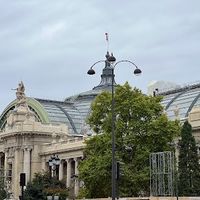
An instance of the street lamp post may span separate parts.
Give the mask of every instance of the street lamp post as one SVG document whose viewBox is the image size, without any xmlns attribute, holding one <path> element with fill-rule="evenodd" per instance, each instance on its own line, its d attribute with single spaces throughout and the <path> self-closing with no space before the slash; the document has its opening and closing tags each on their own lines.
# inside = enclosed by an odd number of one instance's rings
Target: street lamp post
<svg viewBox="0 0 200 200">
<path fill-rule="evenodd" d="M 60 161 L 61 162 L 59 157 L 57 156 L 59 155 L 55 155 L 51 156 L 48 163 L 49 163 L 49 165 L 51 172 L 50 170 L 51 176 L 52 178 L 56 177 L 56 170 L 59 165 L 60 165 Z M 47 200 L 58 200 L 59 198 L 59 196 L 47 196 Z"/>
<path fill-rule="evenodd" d="M 51 176 L 54 177 L 55 177 L 56 173 L 56 170 L 57 168 L 60 164 L 60 157 L 59 159 L 58 155 L 54 155 L 50 157 L 52 158 L 49 159 L 49 166 L 51 169 Z"/>
<path fill-rule="evenodd" d="M 134 73 L 135 75 L 139 75 L 143 72 L 131 61 L 127 60 L 121 60 L 115 63 L 116 59 L 113 55 L 112 53 L 110 56 L 108 51 L 107 54 L 108 55 L 109 55 L 106 60 L 101 60 L 94 63 L 90 68 L 87 73 L 90 75 L 94 75 L 95 73 L 94 69 L 93 68 L 95 65 L 101 62 L 105 62 L 109 64 L 111 67 L 111 74 L 112 78 L 111 85 L 111 105 L 112 123 L 111 121 L 112 129 L 112 167 L 112 177 L 111 181 L 112 185 L 112 200 L 115 200 L 116 196 L 116 179 L 117 175 L 116 172 L 116 168 L 115 151 L 115 111 L 114 106 L 115 108 L 114 90 L 114 82 L 115 84 L 114 77 L 114 70 L 117 64 L 118 65 L 120 63 L 128 63 L 132 64 L 135 68 Z"/>
</svg>

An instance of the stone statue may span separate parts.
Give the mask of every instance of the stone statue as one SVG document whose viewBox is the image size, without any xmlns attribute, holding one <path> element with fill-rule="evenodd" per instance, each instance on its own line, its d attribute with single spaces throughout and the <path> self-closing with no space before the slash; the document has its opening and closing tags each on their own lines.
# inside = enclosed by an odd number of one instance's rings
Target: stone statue
<svg viewBox="0 0 200 200">
<path fill-rule="evenodd" d="M 27 99 L 24 92 L 25 92 L 25 88 L 23 82 L 21 81 L 16 89 L 14 89 L 12 90 L 16 90 L 16 104 L 14 109 L 9 111 L 7 117 L 7 121 L 6 128 L 11 128 L 19 122 L 21 123 L 22 122 L 26 124 L 33 124 L 35 121 L 35 117 L 34 112 L 30 110 L 28 106 Z"/>
<path fill-rule="evenodd" d="M 23 82 L 22 81 L 18 84 L 18 88 L 14 89 L 17 90 L 16 95 L 16 96 L 18 100 L 22 99 L 25 95 L 24 91 L 25 93 L 25 88 Z"/>
<path fill-rule="evenodd" d="M 28 108 L 27 102 L 26 101 L 26 97 L 24 91 L 25 93 L 25 88 L 23 83 L 22 81 L 18 84 L 18 88 L 14 89 L 16 90 L 16 95 L 18 102 L 17 100 L 16 107 L 20 107 L 21 106 L 27 108 Z"/>
</svg>

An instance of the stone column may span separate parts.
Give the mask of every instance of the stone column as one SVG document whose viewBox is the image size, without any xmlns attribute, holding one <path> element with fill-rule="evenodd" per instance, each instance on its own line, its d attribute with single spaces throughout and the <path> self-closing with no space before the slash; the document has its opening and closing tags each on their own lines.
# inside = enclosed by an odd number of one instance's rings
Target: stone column
<svg viewBox="0 0 200 200">
<path fill-rule="evenodd" d="M 30 181 L 30 170 L 31 164 L 30 166 L 31 162 L 31 157 L 30 152 L 31 154 L 31 148 L 27 147 L 25 148 L 24 149 L 24 161 L 23 170 L 26 175 L 26 183 Z"/>
<path fill-rule="evenodd" d="M 75 159 L 75 183 L 74 192 L 75 196 L 77 196 L 79 191 L 79 186 L 78 173 L 79 175 L 78 166 L 79 158 L 75 158 L 74 161 Z"/>
<path fill-rule="evenodd" d="M 4 177 L 7 177 L 7 175 L 8 171 L 7 173 L 8 168 L 7 159 L 8 153 L 8 149 L 6 149 L 5 152 L 4 165 Z"/>
<path fill-rule="evenodd" d="M 71 179 L 71 159 L 66 159 L 67 165 L 67 175 L 66 186 L 69 187 L 70 187 Z"/>
<path fill-rule="evenodd" d="M 20 194 L 20 187 L 19 182 L 20 182 L 19 178 L 20 180 L 21 165 L 20 166 L 21 161 L 20 158 L 21 158 L 20 154 L 22 153 L 20 149 L 21 148 L 15 148 L 14 157 L 13 173 L 12 189 L 15 196 L 15 198 L 19 198 L 18 197 Z"/>
<path fill-rule="evenodd" d="M 5 155 L 2 153 L 0 153 L 0 176 L 2 177 L 4 172 L 2 160 L 2 157 Z"/>
<path fill-rule="evenodd" d="M 46 165 L 46 158 L 42 158 L 42 162 L 41 166 L 43 171 L 44 171 L 48 170 L 45 168 L 47 168 Z"/>
<path fill-rule="evenodd" d="M 61 160 L 59 167 L 59 180 L 62 180 L 63 178 L 63 160 Z"/>
<path fill-rule="evenodd" d="M 0 155 L 0 169 L 1 171 L 3 166 L 2 165 L 2 156 L 3 156 L 1 152 Z"/>
</svg>

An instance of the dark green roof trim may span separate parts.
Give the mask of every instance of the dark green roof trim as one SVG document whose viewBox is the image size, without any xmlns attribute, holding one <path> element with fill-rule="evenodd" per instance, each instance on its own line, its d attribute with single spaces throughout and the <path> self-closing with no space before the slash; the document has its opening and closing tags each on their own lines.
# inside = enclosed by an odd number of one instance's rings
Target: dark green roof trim
<svg viewBox="0 0 200 200">
<path fill-rule="evenodd" d="M 0 117 L 0 120 L 5 116 L 5 114 L 7 114 L 9 110 L 12 110 L 14 106 L 15 108 L 16 102 L 18 102 L 15 100 L 10 103 L 9 105 L 5 108 Z M 12 109 L 11 109 L 12 108 Z"/>
<path fill-rule="evenodd" d="M 14 109 L 15 108 L 16 100 L 12 102 L 5 108 L 7 109 L 4 109 L 4 110 L 0 117 L 0 129 L 1 131 L 4 127 L 6 123 L 7 116 L 9 111 Z"/>
<path fill-rule="evenodd" d="M 50 123 L 50 121 L 48 115 L 48 114 L 44 108 L 38 101 L 33 98 L 27 97 L 27 103 L 29 107 L 36 115 L 37 119 L 43 123 Z M 16 98 L 15 100 L 10 103 L 4 110 L 0 117 L 0 130 L 3 129 L 4 126 L 6 122 L 7 115 L 9 111 L 14 109 L 17 102 Z"/>
<path fill-rule="evenodd" d="M 50 122 L 47 111 L 46 111 L 42 105 L 41 106 L 40 102 L 33 98 L 29 98 L 28 96 L 27 101 L 28 105 L 33 109 L 36 114 L 37 112 L 37 116 L 38 115 L 41 122 L 44 123 L 50 123 Z"/>
</svg>

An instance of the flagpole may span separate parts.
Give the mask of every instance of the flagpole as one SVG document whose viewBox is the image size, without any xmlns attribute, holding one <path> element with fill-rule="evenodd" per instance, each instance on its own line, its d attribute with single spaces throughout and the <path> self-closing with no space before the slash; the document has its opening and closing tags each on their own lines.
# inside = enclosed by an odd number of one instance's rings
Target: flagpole
<svg viewBox="0 0 200 200">
<path fill-rule="evenodd" d="M 105 33 L 106 40 L 107 46 L 107 52 L 109 52 L 109 40 L 108 33 Z"/>
</svg>

